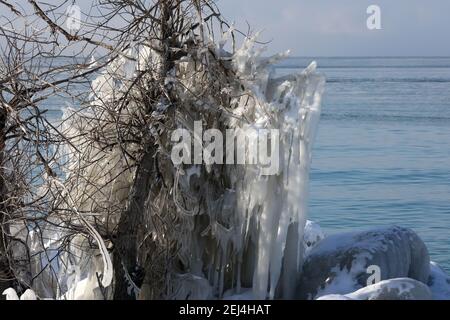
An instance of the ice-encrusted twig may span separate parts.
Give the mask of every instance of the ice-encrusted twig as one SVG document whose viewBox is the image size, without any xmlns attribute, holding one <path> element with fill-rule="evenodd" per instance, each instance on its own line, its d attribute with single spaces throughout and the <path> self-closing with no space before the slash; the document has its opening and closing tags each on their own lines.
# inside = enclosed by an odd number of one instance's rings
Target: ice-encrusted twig
<svg viewBox="0 0 450 320">
<path fill-rule="evenodd" d="M 65 186 L 58 179 L 53 177 L 49 177 L 50 181 L 63 189 L 63 195 L 66 195 L 69 199 L 71 203 L 72 209 L 77 215 L 84 225 L 88 231 L 90 235 L 94 238 L 98 245 L 103 261 L 103 265 L 102 286 L 107 287 L 111 285 L 113 277 L 113 265 L 108 251 L 105 243 L 100 235 L 97 231 L 83 216 L 78 210 L 73 199 Z"/>
</svg>

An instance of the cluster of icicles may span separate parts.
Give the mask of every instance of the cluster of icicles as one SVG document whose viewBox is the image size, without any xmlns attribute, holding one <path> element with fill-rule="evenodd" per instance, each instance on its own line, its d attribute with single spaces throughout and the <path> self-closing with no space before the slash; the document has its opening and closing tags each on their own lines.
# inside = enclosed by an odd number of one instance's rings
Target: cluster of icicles
<svg viewBox="0 0 450 320">
<path fill-rule="evenodd" d="M 211 254 L 211 248 L 205 249 L 205 245 L 187 235 L 185 252 L 192 258 L 192 267 L 205 255 L 209 257 L 207 265 L 190 269 L 193 274 L 189 281 L 182 284 L 183 289 L 197 298 L 226 297 L 239 294 L 250 287 L 253 291 L 251 297 L 258 299 L 294 298 L 297 281 L 303 262 L 303 235 L 306 219 L 309 171 L 312 148 L 320 116 L 321 99 L 325 82 L 324 77 L 316 73 L 316 63 L 312 62 L 306 69 L 296 74 L 276 77 L 276 63 L 288 56 L 288 52 L 268 58 L 262 58 L 262 51 L 255 48 L 257 36 L 247 39 L 232 57 L 232 66 L 246 91 L 251 93 L 251 99 L 237 91 L 230 104 L 237 105 L 227 123 L 229 128 L 250 129 L 277 129 L 279 137 L 278 144 L 279 157 L 277 173 L 267 175 L 263 167 L 256 165 L 231 166 L 227 173 L 234 186 L 225 192 L 208 213 L 210 231 L 216 244 L 215 251 Z M 192 166 L 184 177 L 189 180 L 193 172 L 199 176 L 200 168 Z M 220 45 L 216 52 L 217 56 L 227 56 Z M 248 146 L 246 152 L 258 149 Z M 209 284 L 210 290 L 205 290 L 205 282 Z M 249 144 L 262 140 L 255 139 Z M 255 155 L 247 154 L 247 159 Z M 202 295 L 194 296 L 200 291 Z"/>
<path fill-rule="evenodd" d="M 236 213 L 240 216 L 238 228 L 242 230 L 238 238 L 243 248 L 250 240 L 254 242 L 254 264 L 252 284 L 253 297 L 257 299 L 294 298 L 298 276 L 301 271 L 303 255 L 303 233 L 306 221 L 309 171 L 312 147 L 320 115 L 321 100 L 325 79 L 315 72 L 316 63 L 312 62 L 306 69 L 296 74 L 276 78 L 274 63 L 285 57 L 288 53 L 265 59 L 260 56 L 261 52 L 253 49 L 255 38 L 246 41 L 241 49 L 236 52 L 233 63 L 244 81 L 247 88 L 251 90 L 255 98 L 252 105 L 236 109 L 236 113 L 254 120 L 253 127 L 279 129 L 279 168 L 276 175 L 264 175 L 258 167 L 244 165 L 241 180 L 236 180 L 237 207 Z M 234 293 L 239 294 L 239 278 Z M 242 255 L 241 262 L 248 258 Z"/>
<path fill-rule="evenodd" d="M 258 166 L 246 165 L 228 170 L 230 179 L 235 187 L 222 196 L 221 216 L 228 215 L 231 226 L 224 228 L 217 221 L 217 212 L 209 213 L 211 230 L 217 242 L 215 257 L 205 263 L 201 258 L 205 250 L 191 234 L 183 248 L 191 260 L 191 275 L 180 275 L 180 298 L 189 291 L 191 298 L 220 298 L 239 293 L 251 286 L 255 299 L 294 298 L 296 281 L 301 271 L 303 252 L 303 233 L 306 220 L 309 169 L 311 158 L 311 151 L 320 115 L 321 98 L 325 81 L 323 77 L 315 72 L 315 61 L 299 73 L 280 77 L 276 77 L 275 64 L 289 53 L 269 58 L 261 58 L 262 51 L 255 49 L 256 37 L 247 39 L 242 46 L 232 57 L 232 65 L 243 85 L 254 97 L 251 102 L 243 98 L 233 112 L 235 117 L 230 117 L 228 126 L 232 128 L 262 128 L 279 130 L 279 169 L 275 175 L 264 175 Z M 110 255 L 99 237 L 94 237 L 102 250 L 81 252 L 83 240 L 74 239 L 74 250 L 78 250 L 79 261 L 64 261 L 64 265 L 53 265 L 55 269 L 62 269 L 58 281 L 65 282 L 65 292 L 57 292 L 55 298 L 70 299 L 99 299 L 96 273 L 102 274 L 104 288 L 110 286 L 113 276 Z M 117 182 L 108 185 L 104 202 L 125 202 L 132 182 L 133 172 L 124 171 L 119 152 L 100 154 L 86 150 L 85 156 L 103 158 L 104 168 L 86 168 L 106 181 L 116 175 Z M 102 88 L 103 93 L 97 91 L 97 97 L 104 99 L 114 91 L 113 80 L 102 74 L 94 81 L 93 88 Z M 77 190 L 72 188 L 69 202 L 82 213 L 81 207 L 89 207 L 89 194 L 79 199 L 76 194 Z M 198 165 L 184 169 L 188 174 L 181 179 L 187 179 L 200 172 Z M 62 231 L 55 231 L 47 237 L 56 243 Z M 49 290 L 35 287 L 36 293 L 49 297 Z M 138 53 L 138 59 L 155 59 L 148 53 Z M 224 39 L 216 48 L 218 55 L 223 53 Z M 225 269 L 232 269 L 232 279 L 225 279 Z M 129 68 L 123 59 L 123 65 L 115 66 L 115 71 Z M 79 157 L 68 162 L 74 165 L 83 160 Z M 252 123 L 235 120 L 243 118 L 252 119 Z M 87 217 L 84 225 L 92 230 Z M 51 243 L 43 250 L 51 250 Z M 72 112 L 66 112 L 66 117 L 72 116 Z M 43 279 L 48 283 L 55 283 L 47 279 Z M 50 252 L 50 259 L 55 253 Z"/>
</svg>

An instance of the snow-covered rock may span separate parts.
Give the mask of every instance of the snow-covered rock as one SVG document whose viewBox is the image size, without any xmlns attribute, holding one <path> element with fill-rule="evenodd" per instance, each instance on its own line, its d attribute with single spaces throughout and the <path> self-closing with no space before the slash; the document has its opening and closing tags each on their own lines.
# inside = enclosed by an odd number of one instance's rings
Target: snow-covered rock
<svg viewBox="0 0 450 320">
<path fill-rule="evenodd" d="M 431 289 L 433 300 L 450 300 L 450 277 L 436 262 L 430 262 L 430 276 L 428 281 L 428 285 Z"/>
<path fill-rule="evenodd" d="M 297 297 L 301 299 L 311 299 L 330 294 L 348 294 L 368 285 L 368 279 L 372 274 L 367 267 L 375 266 L 379 268 L 380 273 L 377 281 L 408 277 L 419 281 L 423 283 L 427 283 L 430 271 L 428 250 L 418 235 L 409 229 L 393 226 L 395 227 L 381 228 L 365 232 L 348 233 L 332 235 L 322 240 L 311 250 L 304 264 L 302 273 L 297 292 Z"/>
<path fill-rule="evenodd" d="M 316 300 L 432 300 L 432 295 L 430 289 L 423 283 L 413 279 L 407 278 L 399 278 L 393 279 L 385 280 L 358 290 L 352 293 L 344 295 L 334 294 L 320 297 Z"/>
</svg>

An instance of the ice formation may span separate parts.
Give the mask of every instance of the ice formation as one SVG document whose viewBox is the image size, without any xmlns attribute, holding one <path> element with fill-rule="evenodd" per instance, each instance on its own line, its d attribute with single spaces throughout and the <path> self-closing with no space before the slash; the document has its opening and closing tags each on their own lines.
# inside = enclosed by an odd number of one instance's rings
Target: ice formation
<svg viewBox="0 0 450 320">
<path fill-rule="evenodd" d="M 306 218 L 308 175 L 311 158 L 311 148 L 314 140 L 320 113 L 321 96 L 324 88 L 324 78 L 315 72 L 316 64 L 312 63 L 303 71 L 297 74 L 276 78 L 274 64 L 288 54 L 283 54 L 270 58 L 261 58 L 262 51 L 255 48 L 256 37 L 247 39 L 239 50 L 230 58 L 222 49 L 223 43 L 215 53 L 231 59 L 232 65 L 244 91 L 233 92 L 234 96 L 230 104 L 235 106 L 228 120 L 228 127 L 241 130 L 254 129 L 278 129 L 280 139 L 276 147 L 279 152 L 279 169 L 274 175 L 267 175 L 264 167 L 252 165 L 235 166 L 229 167 L 227 173 L 233 185 L 214 203 L 210 204 L 208 212 L 210 222 L 203 234 L 210 233 L 218 246 L 208 265 L 199 266 L 191 269 L 199 277 L 206 277 L 213 286 L 213 291 L 219 298 L 230 286 L 238 295 L 241 287 L 252 286 L 254 297 L 260 299 L 280 297 L 292 298 L 296 283 L 295 279 L 301 270 L 303 255 L 303 234 Z M 193 238 L 186 240 L 186 255 L 191 255 L 191 262 L 200 261 L 208 248 Z M 191 175 L 181 175 L 180 185 L 189 186 Z M 251 150 L 259 150 L 253 144 L 256 139 L 248 143 L 247 156 L 252 158 Z M 186 60 L 184 70 L 189 72 L 192 65 Z M 192 88 L 197 85 L 192 80 L 184 85 Z M 227 147 L 227 156 L 236 149 Z M 187 215 L 194 214 L 195 210 L 186 211 Z M 201 270 L 205 268 L 210 271 L 205 275 Z"/>
<path fill-rule="evenodd" d="M 274 299 L 278 285 L 282 288 L 281 297 L 292 298 L 296 283 L 295 279 L 301 270 L 303 255 L 303 231 L 306 223 L 307 187 L 312 144 L 314 139 L 320 112 L 321 97 L 324 85 L 324 79 L 315 73 L 316 63 L 311 63 L 302 73 L 275 79 L 273 72 L 273 64 L 277 59 L 262 59 L 259 52 L 253 50 L 254 39 L 248 39 L 234 57 L 236 67 L 248 88 L 254 93 L 254 103 L 249 105 L 243 102 L 235 111 L 255 120 L 250 125 L 266 128 L 274 128 L 280 130 L 279 150 L 280 154 L 279 172 L 275 175 L 264 176 L 260 169 L 248 166 L 244 169 L 243 179 L 237 182 L 238 205 L 237 209 L 241 217 L 243 231 L 242 244 L 250 238 L 255 241 L 256 257 L 253 281 L 253 290 L 256 298 L 265 299 L 269 288 L 268 298 Z"/>
<path fill-rule="evenodd" d="M 299 74 L 276 78 L 274 64 L 287 55 L 283 54 L 270 58 L 261 58 L 262 51 L 254 48 L 256 37 L 247 39 L 242 46 L 231 58 L 233 67 L 245 91 L 236 93 L 231 102 L 235 107 L 228 121 L 228 127 L 236 129 L 279 129 L 279 171 L 272 175 L 265 175 L 264 167 L 251 165 L 235 166 L 228 169 L 228 175 L 232 183 L 232 188 L 222 194 L 217 203 L 210 206 L 209 216 L 211 221 L 207 227 L 218 245 L 209 265 L 193 269 L 197 276 L 205 277 L 201 270 L 205 267 L 209 271 L 206 275 L 218 297 L 223 295 L 224 290 L 231 288 L 239 295 L 241 286 L 252 286 L 254 298 L 260 299 L 280 297 L 291 298 L 295 289 L 296 279 L 301 270 L 303 255 L 303 234 L 306 218 L 308 176 L 312 147 L 320 113 L 321 96 L 324 88 L 324 78 L 315 72 L 315 62 Z M 201 260 L 206 248 L 200 243 L 190 239 L 185 242 L 190 255 L 196 255 L 192 262 Z M 247 157 L 255 156 L 249 153 L 258 149 L 249 142 L 247 150 Z M 231 274 L 231 285 L 224 283 Z M 227 147 L 227 155 L 236 150 Z M 217 54 L 225 55 L 218 47 Z M 189 179 L 183 183 L 189 185 Z M 186 85 L 193 87 L 192 82 Z"/>
<path fill-rule="evenodd" d="M 320 115 L 321 98 L 325 82 L 323 77 L 315 72 L 316 63 L 312 62 L 305 70 L 296 74 L 280 77 L 276 76 L 275 63 L 286 57 L 288 53 L 264 59 L 261 50 L 255 48 L 256 37 L 245 39 L 243 46 L 232 55 L 223 50 L 226 37 L 217 45 L 213 44 L 216 56 L 234 72 L 234 85 L 223 87 L 220 93 L 229 97 L 233 108 L 225 109 L 222 126 L 233 129 L 276 129 L 279 133 L 279 141 L 269 141 L 279 152 L 278 172 L 268 175 L 264 168 L 257 165 L 228 166 L 222 173 L 230 183 L 225 190 L 208 190 L 218 173 L 214 166 L 198 165 L 173 167 L 164 179 L 174 179 L 173 189 L 160 191 L 152 197 L 152 209 L 164 213 L 174 209 L 177 216 L 174 234 L 160 234 L 150 218 L 144 222 L 153 242 L 161 245 L 171 241 L 179 242 L 177 257 L 186 271 L 182 273 L 170 270 L 169 298 L 192 299 L 221 298 L 227 290 L 240 294 L 241 287 L 253 287 L 252 296 L 258 299 L 292 298 L 303 261 L 303 247 L 311 151 Z M 131 157 L 137 150 L 134 145 L 108 147 L 86 142 L 101 123 L 104 135 L 112 141 L 118 139 L 115 125 L 116 121 L 107 110 L 123 95 L 135 74 L 144 66 L 158 60 L 158 56 L 145 46 L 137 53 L 137 62 L 131 63 L 124 57 L 117 60 L 92 82 L 93 92 L 91 105 L 84 110 L 66 110 L 62 132 L 74 139 L 63 150 L 67 158 L 63 181 L 54 183 L 53 188 L 67 189 L 60 200 L 60 207 L 68 207 L 77 214 L 77 224 L 87 229 L 91 237 L 96 240 L 97 248 L 90 246 L 86 238 L 80 235 L 72 238 L 69 245 L 74 255 L 61 255 L 54 269 L 58 276 L 58 289 L 54 289 L 53 275 L 46 273 L 46 285 L 52 287 L 53 297 L 66 299 L 105 298 L 98 291 L 97 272 L 101 277 L 103 286 L 108 288 L 112 279 L 111 261 L 108 251 L 108 243 L 104 243 L 93 222 L 110 232 L 116 226 L 125 207 L 135 173 L 130 167 Z M 167 83 L 179 83 L 176 92 L 180 100 L 185 102 L 185 114 L 177 109 L 176 126 L 192 130 L 194 120 L 206 120 L 205 112 L 213 99 L 208 97 L 201 101 L 191 98 L 204 90 L 205 83 L 192 55 L 181 59 L 167 75 Z M 124 122 L 141 117 L 138 110 L 130 103 L 120 114 Z M 42 250 L 46 251 L 65 236 L 64 232 L 43 228 L 55 240 Z M 191 186 L 196 179 L 204 181 L 205 194 L 195 194 Z M 162 103 L 152 115 L 156 121 L 165 115 L 167 107 Z M 170 146 L 156 139 L 161 155 Z M 249 142 L 247 156 L 252 157 L 251 150 L 259 150 Z M 47 297 L 52 294 L 45 288 L 38 293 Z M 156 126 L 148 131 L 157 137 L 159 130 Z M 145 297 L 145 282 L 139 294 Z"/>
<path fill-rule="evenodd" d="M 16 291 L 12 288 L 7 288 L 2 294 L 6 296 L 6 300 L 37 300 L 37 297 L 33 290 L 29 289 L 25 290 L 25 292 L 19 297 Z"/>
<path fill-rule="evenodd" d="M 321 228 L 317 223 L 313 221 L 307 220 L 305 227 L 304 234 L 304 258 L 308 255 L 313 248 L 322 240 L 325 238 L 325 234 Z"/>
<path fill-rule="evenodd" d="M 19 297 L 16 291 L 12 288 L 8 288 L 1 294 L 5 296 L 6 296 L 6 300 L 19 300 Z"/>
</svg>

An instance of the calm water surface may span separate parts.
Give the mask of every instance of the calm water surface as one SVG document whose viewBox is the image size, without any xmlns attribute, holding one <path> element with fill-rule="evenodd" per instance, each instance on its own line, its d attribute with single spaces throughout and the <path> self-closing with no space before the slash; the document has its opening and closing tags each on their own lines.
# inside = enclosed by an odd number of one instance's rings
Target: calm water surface
<svg viewBox="0 0 450 320">
<path fill-rule="evenodd" d="M 450 58 L 317 58 L 319 70 L 327 76 L 327 83 L 318 135 L 314 149 L 311 177 L 309 216 L 320 224 L 328 234 L 344 231 L 396 224 L 414 229 L 426 242 L 432 259 L 450 271 Z M 312 58 L 293 58 L 283 63 L 277 72 L 286 73 L 305 66 Z"/>
</svg>

